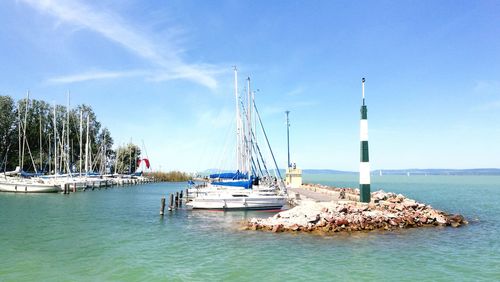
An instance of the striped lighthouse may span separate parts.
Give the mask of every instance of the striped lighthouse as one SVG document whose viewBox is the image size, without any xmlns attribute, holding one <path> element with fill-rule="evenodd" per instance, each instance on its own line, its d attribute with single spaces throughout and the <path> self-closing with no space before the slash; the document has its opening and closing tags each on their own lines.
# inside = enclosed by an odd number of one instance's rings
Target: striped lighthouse
<svg viewBox="0 0 500 282">
<path fill-rule="evenodd" d="M 360 201 L 366 203 L 370 202 L 370 167 L 369 160 L 368 137 L 368 128 L 367 111 L 367 107 L 365 104 L 365 99 L 364 88 L 365 78 L 362 78 L 362 104 L 361 109 L 360 132 L 360 166 L 359 170 L 360 176 L 359 181 L 360 179 L 359 189 L 360 187 Z"/>
</svg>

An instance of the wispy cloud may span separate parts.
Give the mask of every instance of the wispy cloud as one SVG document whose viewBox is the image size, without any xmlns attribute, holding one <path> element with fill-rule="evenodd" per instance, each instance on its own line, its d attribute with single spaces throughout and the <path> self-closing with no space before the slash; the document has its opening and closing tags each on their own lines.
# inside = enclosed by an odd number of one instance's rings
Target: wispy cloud
<svg viewBox="0 0 500 282">
<path fill-rule="evenodd" d="M 141 76 L 147 73 L 144 71 L 125 71 L 121 72 L 103 71 L 91 71 L 88 72 L 77 74 L 61 76 L 51 78 L 45 81 L 48 84 L 65 84 L 79 82 L 95 80 L 106 79 L 111 79 L 124 77 L 128 77 Z"/>
<path fill-rule="evenodd" d="M 160 67 L 161 75 L 157 78 L 162 80 L 177 79 L 187 79 L 212 89 L 217 87 L 217 81 L 210 72 L 210 67 L 187 63 L 179 56 L 183 49 L 172 43 L 162 42 L 160 45 L 150 38 L 144 30 L 139 30 L 135 27 L 131 25 L 118 15 L 112 12 L 99 10 L 78 1 L 66 0 L 20 0 L 42 13 L 48 14 L 54 17 L 57 21 L 64 22 L 77 27 L 87 29 L 97 33 L 111 41 L 115 42 L 132 53 L 146 60 L 157 68 Z M 94 79 L 120 77 L 119 73 L 113 72 L 108 75 L 94 76 Z M 59 83 L 64 83 L 65 79 L 59 79 Z M 67 79 L 68 82 L 73 82 L 78 80 Z M 57 81 L 57 77 L 51 80 Z M 84 77 L 85 73 L 79 76 Z"/>
<path fill-rule="evenodd" d="M 296 88 L 290 91 L 285 95 L 289 96 L 297 96 L 303 93 L 303 88 L 301 87 L 297 87 L 299 88 Z"/>
</svg>

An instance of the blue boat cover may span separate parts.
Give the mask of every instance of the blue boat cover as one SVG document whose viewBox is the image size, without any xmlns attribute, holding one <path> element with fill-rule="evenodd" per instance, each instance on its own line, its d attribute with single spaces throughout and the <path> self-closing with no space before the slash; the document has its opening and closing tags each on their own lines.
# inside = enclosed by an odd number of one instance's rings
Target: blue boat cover
<svg viewBox="0 0 500 282">
<path fill-rule="evenodd" d="M 235 180 L 244 179 L 248 179 L 248 175 L 246 172 L 245 174 L 240 172 L 241 171 L 237 171 L 234 173 L 226 173 L 210 174 L 210 178 L 215 179 L 215 178 L 224 179 L 230 179 Z"/>
<path fill-rule="evenodd" d="M 41 176 L 44 174 L 42 173 L 30 173 L 23 171 L 20 172 L 21 177 L 28 178 L 32 177 Z"/>
<path fill-rule="evenodd" d="M 249 179 L 251 180 L 233 181 L 218 181 L 212 182 L 212 185 L 228 186 L 237 187 L 242 187 L 246 189 L 250 189 L 252 187 L 253 179 Z"/>
</svg>

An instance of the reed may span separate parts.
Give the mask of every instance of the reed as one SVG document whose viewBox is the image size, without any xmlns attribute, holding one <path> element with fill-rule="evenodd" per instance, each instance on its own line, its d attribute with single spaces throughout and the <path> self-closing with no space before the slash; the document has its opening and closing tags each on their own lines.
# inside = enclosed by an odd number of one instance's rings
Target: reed
<svg viewBox="0 0 500 282">
<path fill-rule="evenodd" d="M 181 182 L 189 180 L 193 178 L 187 174 L 188 173 L 177 171 L 172 171 L 168 172 L 152 172 L 144 173 L 145 176 L 149 178 L 153 178 L 158 181 L 163 182 Z"/>
</svg>

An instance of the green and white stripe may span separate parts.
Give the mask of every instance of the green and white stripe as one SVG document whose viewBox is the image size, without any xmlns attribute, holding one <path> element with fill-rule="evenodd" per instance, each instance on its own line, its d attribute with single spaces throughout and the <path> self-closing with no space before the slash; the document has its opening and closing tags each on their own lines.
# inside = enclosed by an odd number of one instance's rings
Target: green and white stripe
<svg viewBox="0 0 500 282">
<path fill-rule="evenodd" d="M 369 160 L 368 137 L 368 131 L 367 108 L 365 104 L 364 90 L 364 86 L 365 78 L 362 78 L 362 89 L 363 103 L 361 107 L 360 133 L 360 166 L 359 170 L 360 174 L 360 202 L 370 202 L 370 165 Z"/>
</svg>

